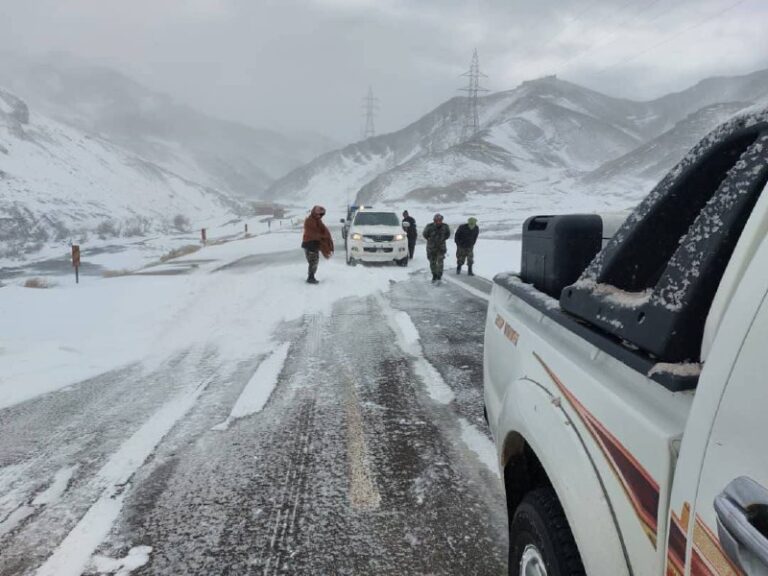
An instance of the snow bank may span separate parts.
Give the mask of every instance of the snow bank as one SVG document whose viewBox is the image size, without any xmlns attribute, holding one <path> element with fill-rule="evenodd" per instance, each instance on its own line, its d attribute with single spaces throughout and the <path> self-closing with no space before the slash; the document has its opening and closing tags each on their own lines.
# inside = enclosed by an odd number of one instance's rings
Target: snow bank
<svg viewBox="0 0 768 576">
<path fill-rule="evenodd" d="M 418 332 L 409 315 L 405 312 L 395 310 L 380 294 L 377 299 L 389 326 L 395 334 L 397 342 L 403 352 L 414 359 L 414 371 L 423 383 L 430 397 L 437 402 L 444 404 L 449 404 L 454 400 L 455 396 L 451 388 L 447 385 L 438 371 L 424 356 Z"/>
<path fill-rule="evenodd" d="M 236 402 L 228 418 L 220 424 L 215 426 L 212 430 L 226 430 L 233 421 L 261 411 L 268 400 L 277 383 L 278 378 L 283 368 L 291 343 L 283 343 L 261 363 Z"/>
<path fill-rule="evenodd" d="M 476 427 L 463 418 L 459 418 L 459 423 L 461 427 L 461 438 L 466 445 L 493 474 L 499 475 L 498 459 L 495 446 L 491 440 Z"/>
<path fill-rule="evenodd" d="M 479 238 L 474 250 L 475 263 L 473 269 L 474 273 L 489 279 L 500 273 L 507 272 L 520 272 L 521 266 L 522 240 L 505 240 L 487 239 Z"/>
<path fill-rule="evenodd" d="M 94 570 L 99 574 L 113 574 L 116 576 L 127 576 L 135 570 L 142 567 L 148 563 L 150 555 L 153 549 L 149 546 L 137 546 L 130 549 L 126 557 L 120 559 L 116 559 L 103 556 L 95 556 L 92 562 Z"/>
<path fill-rule="evenodd" d="M 2 288 L 0 315 L 4 320 L 4 329 L 0 335 L 0 409 L 103 373 L 137 362 L 149 371 L 166 361 L 171 354 L 194 347 L 214 347 L 221 362 L 235 367 L 237 362 L 268 352 L 273 346 L 272 331 L 282 322 L 300 318 L 303 314 L 329 313 L 334 302 L 347 296 L 361 296 L 389 289 L 390 280 L 406 280 L 409 270 L 397 267 L 385 268 L 347 267 L 342 254 L 320 262 L 318 287 L 305 284 L 306 268 L 298 232 L 262 236 L 205 248 L 173 263 L 188 266 L 185 274 L 174 276 L 129 276 L 105 279 L 84 278 L 79 286 L 63 284 L 49 290 L 32 290 L 13 285 Z M 233 263 L 233 267 L 215 271 Z"/>
<path fill-rule="evenodd" d="M 178 279 L 166 277 L 128 277 L 112 280 L 84 281 L 79 285 L 62 285 L 46 290 L 34 290 L 16 286 L 2 288 L 0 315 L 6 323 L 0 339 L 0 408 L 8 406 L 135 361 L 150 353 L 158 344 L 156 335 L 159 327 L 171 323 L 182 311 L 189 293 L 177 294 Z"/>
</svg>

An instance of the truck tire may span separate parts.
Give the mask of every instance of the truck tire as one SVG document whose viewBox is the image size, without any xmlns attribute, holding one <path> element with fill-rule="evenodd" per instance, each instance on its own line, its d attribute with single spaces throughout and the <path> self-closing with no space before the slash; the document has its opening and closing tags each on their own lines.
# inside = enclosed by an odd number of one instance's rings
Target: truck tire
<svg viewBox="0 0 768 576">
<path fill-rule="evenodd" d="M 528 493 L 517 508 L 510 523 L 509 534 L 509 576 L 584 576 L 585 573 L 576 544 L 561 505 L 553 489 L 548 487 L 534 490 Z"/>
</svg>

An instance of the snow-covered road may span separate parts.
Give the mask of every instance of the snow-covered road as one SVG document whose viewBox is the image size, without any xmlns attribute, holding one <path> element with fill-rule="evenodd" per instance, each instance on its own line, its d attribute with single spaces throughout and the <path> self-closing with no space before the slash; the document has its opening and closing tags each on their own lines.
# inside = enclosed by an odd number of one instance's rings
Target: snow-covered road
<svg viewBox="0 0 768 576">
<path fill-rule="evenodd" d="M 82 372 L 53 355 L 67 377 L 42 379 L 46 366 L 29 367 L 29 358 L 4 341 L 7 358 L 0 358 L 28 390 L 8 392 L 9 379 L 0 380 L 0 480 L 0 575 L 164 574 L 504 574 L 506 565 L 506 508 L 482 411 L 482 338 L 485 316 L 485 300 L 451 282 L 435 288 L 428 282 L 421 253 L 410 268 L 346 267 L 340 255 L 320 265 L 321 286 L 303 285 L 304 262 L 294 233 L 206 248 L 195 255 L 186 274 L 98 280 L 87 295 L 95 306 L 113 310 L 125 332 L 114 343 L 128 347 Z M 147 282 L 162 302 L 143 314 L 114 308 L 115 300 Z M 63 287 L 58 294 L 7 293 L 21 302 L 33 296 L 42 310 L 82 296 Z M 84 337 L 71 343 L 82 354 L 102 352 L 109 346 Z M 57 328 L 48 321 L 48 349 L 57 350 Z M 18 328 L 19 340 L 32 339 L 36 326 Z M 483 282 L 474 282 L 474 292 L 483 292 Z"/>
</svg>

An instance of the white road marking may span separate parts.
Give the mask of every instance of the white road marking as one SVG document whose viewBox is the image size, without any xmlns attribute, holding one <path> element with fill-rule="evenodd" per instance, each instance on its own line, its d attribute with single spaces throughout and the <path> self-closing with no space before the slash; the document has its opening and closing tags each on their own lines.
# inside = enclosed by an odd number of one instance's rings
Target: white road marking
<svg viewBox="0 0 768 576">
<path fill-rule="evenodd" d="M 367 461 L 367 450 L 359 402 L 352 377 L 348 369 L 345 369 L 345 377 L 347 388 L 346 403 L 347 425 L 347 448 L 349 467 L 349 481 L 350 485 L 349 498 L 354 509 L 369 511 L 376 510 L 380 507 L 381 496 L 373 480 L 373 476 Z"/>
<path fill-rule="evenodd" d="M 120 513 L 130 479 L 152 453 L 160 442 L 174 426 L 192 407 L 211 381 L 207 381 L 176 396 L 165 404 L 136 431 L 110 458 L 95 477 L 94 482 L 104 487 L 101 495 L 41 567 L 36 571 L 37 576 L 80 576 L 86 569 L 95 550 L 106 537 Z"/>
<path fill-rule="evenodd" d="M 444 279 L 453 284 L 463 289 L 471 294 L 488 302 L 490 301 L 490 295 L 483 292 L 473 287 L 468 285 L 462 281 L 453 278 L 449 275 L 445 275 Z"/>
</svg>

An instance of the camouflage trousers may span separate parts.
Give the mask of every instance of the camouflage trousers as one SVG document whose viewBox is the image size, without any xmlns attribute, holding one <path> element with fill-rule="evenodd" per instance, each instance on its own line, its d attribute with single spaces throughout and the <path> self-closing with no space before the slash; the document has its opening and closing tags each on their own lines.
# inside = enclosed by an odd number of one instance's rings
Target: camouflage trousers
<svg viewBox="0 0 768 576">
<path fill-rule="evenodd" d="M 319 261 L 319 251 L 305 250 L 305 254 L 308 265 L 308 276 L 314 276 L 317 270 Z"/>
<path fill-rule="evenodd" d="M 427 249 L 427 257 L 429 261 L 432 274 L 438 277 L 442 277 L 444 265 L 445 252 L 440 250 L 433 250 Z"/>
<path fill-rule="evenodd" d="M 456 254 L 457 260 L 457 265 L 462 266 L 466 259 L 466 261 L 469 266 L 472 266 L 474 261 L 473 252 L 473 247 L 463 247 L 457 246 L 457 250 Z"/>
</svg>

